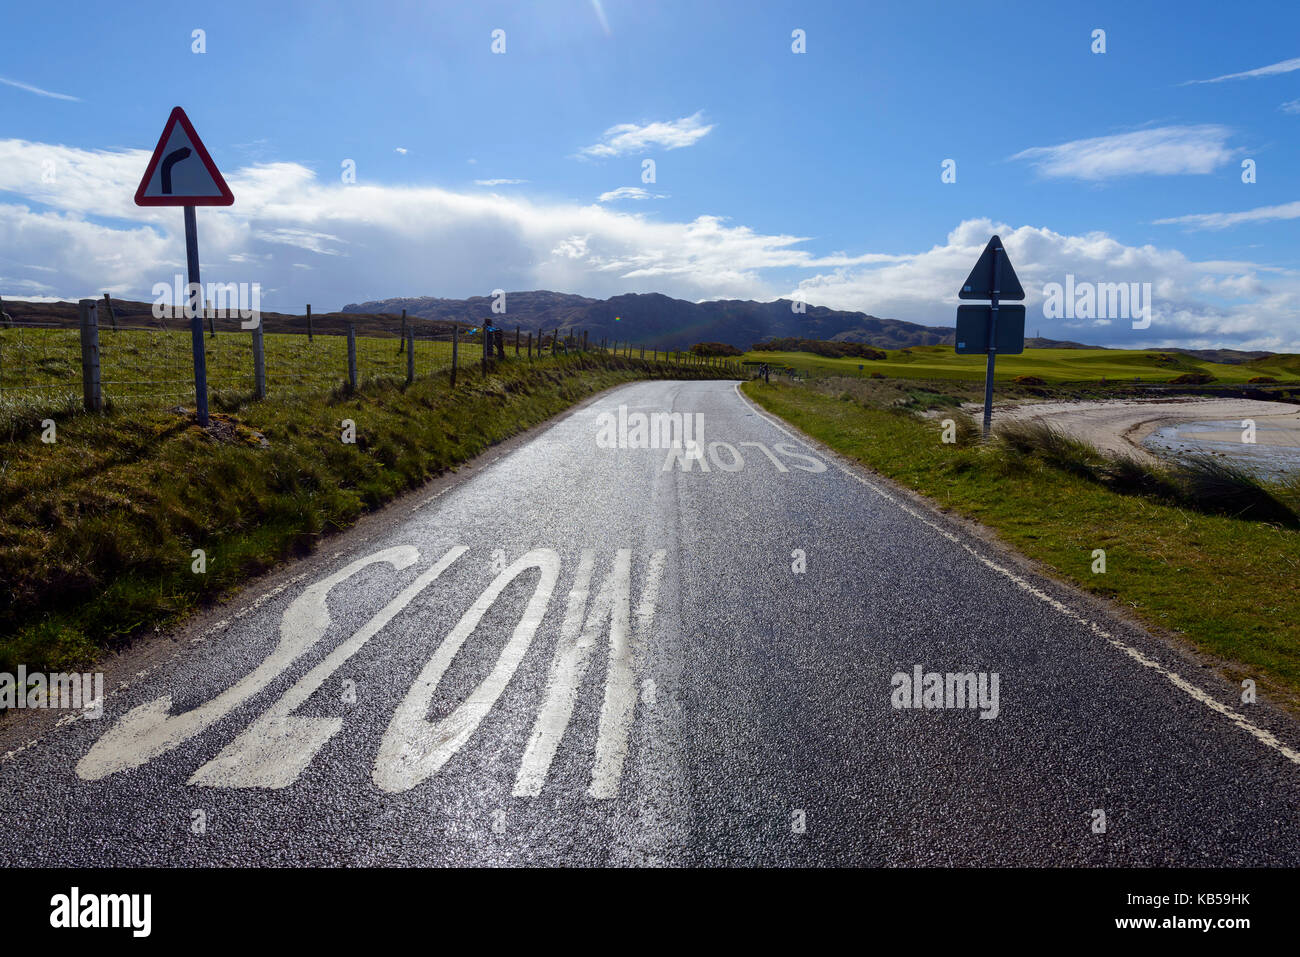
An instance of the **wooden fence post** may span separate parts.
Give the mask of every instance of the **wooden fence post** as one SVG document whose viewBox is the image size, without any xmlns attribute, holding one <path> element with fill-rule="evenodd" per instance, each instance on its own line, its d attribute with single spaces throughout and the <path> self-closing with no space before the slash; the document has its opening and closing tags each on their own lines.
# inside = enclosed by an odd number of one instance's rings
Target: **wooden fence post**
<svg viewBox="0 0 1300 957">
<path fill-rule="evenodd" d="M 82 361 L 84 405 L 87 411 L 103 411 L 103 400 L 100 370 L 100 361 L 98 327 L 95 309 L 96 301 L 92 299 L 81 299 L 78 304 Z"/>
<path fill-rule="evenodd" d="M 403 309 L 401 316 L 401 333 L 399 343 L 398 355 L 401 355 L 406 343 L 408 326 L 407 323 L 406 309 Z"/>
<path fill-rule="evenodd" d="M 412 328 L 408 328 L 406 341 L 407 357 L 407 384 L 413 383 L 415 376 L 414 337 L 414 332 Z"/>
<path fill-rule="evenodd" d="M 527 335 L 527 352 L 526 352 L 528 361 L 531 362 L 533 357 L 533 334 L 531 330 Z"/>
<path fill-rule="evenodd" d="M 306 304 L 306 313 L 307 331 L 309 342 L 313 342 L 312 316 L 311 309 L 311 304 Z"/>
<path fill-rule="evenodd" d="M 521 327 L 517 325 L 514 349 L 516 357 L 518 357 L 520 353 Z"/>
<path fill-rule="evenodd" d="M 352 390 L 357 389 L 357 367 L 356 350 L 355 323 L 349 322 L 347 328 L 347 345 L 348 373 L 349 383 Z"/>
<path fill-rule="evenodd" d="M 111 321 L 112 327 L 114 332 L 118 332 L 118 326 L 115 312 L 112 306 L 109 293 L 105 292 L 103 295 L 103 301 L 105 308 L 105 312 Z"/>
<path fill-rule="evenodd" d="M 451 389 L 455 388 L 456 382 L 458 359 L 458 351 L 459 327 L 458 323 L 453 323 L 452 344 L 452 361 L 450 379 L 450 385 Z"/>
<path fill-rule="evenodd" d="M 260 317 L 258 323 L 252 331 L 252 351 L 253 355 L 255 387 L 254 391 L 256 399 L 260 400 L 265 398 L 267 394 L 263 326 Z"/>
</svg>

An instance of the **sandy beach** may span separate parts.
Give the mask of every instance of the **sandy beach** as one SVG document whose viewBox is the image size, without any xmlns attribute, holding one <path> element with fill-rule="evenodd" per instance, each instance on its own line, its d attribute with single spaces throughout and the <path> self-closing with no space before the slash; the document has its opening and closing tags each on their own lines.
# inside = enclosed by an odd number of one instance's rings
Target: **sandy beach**
<svg viewBox="0 0 1300 957">
<path fill-rule="evenodd" d="M 1181 397 L 1176 399 L 1154 399 L 1028 403 L 1010 407 L 994 406 L 994 424 L 1016 420 L 1034 420 L 1046 422 L 1062 431 L 1087 441 L 1104 451 L 1128 454 L 1149 459 L 1157 457 L 1144 442 L 1159 430 L 1182 424 L 1203 423 L 1195 432 L 1197 442 L 1227 445 L 1241 443 L 1240 421 L 1251 418 L 1256 424 L 1256 446 L 1276 446 L 1280 451 L 1300 448 L 1300 406 L 1285 403 L 1246 399 L 1198 398 Z M 981 415 L 982 406 L 975 406 L 972 415 Z"/>
</svg>

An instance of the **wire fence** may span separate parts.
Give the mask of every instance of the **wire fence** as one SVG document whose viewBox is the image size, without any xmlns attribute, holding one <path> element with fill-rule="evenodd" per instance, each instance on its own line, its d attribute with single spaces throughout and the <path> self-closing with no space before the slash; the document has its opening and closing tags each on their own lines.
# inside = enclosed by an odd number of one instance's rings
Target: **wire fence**
<svg viewBox="0 0 1300 957">
<path fill-rule="evenodd" d="M 188 319 L 178 318 L 93 321 L 93 330 L 52 321 L 6 319 L 0 326 L 0 428 L 47 414 L 70 413 L 90 406 L 92 389 L 103 405 L 120 406 L 142 403 L 189 405 L 195 401 L 193 336 Z M 355 354 L 356 385 L 382 381 L 399 383 L 449 373 L 457 363 L 461 369 L 477 369 L 485 362 L 482 327 L 425 328 L 413 321 L 402 332 L 361 336 L 336 328 L 309 333 L 260 331 L 264 357 L 264 395 L 272 399 L 297 393 L 320 394 L 350 384 L 353 365 L 349 357 L 349 337 Z M 665 351 L 624 342 L 592 341 L 577 330 L 544 330 L 538 334 L 519 330 L 496 330 L 491 357 L 531 359 L 547 355 L 565 355 L 586 350 L 682 365 L 713 364 L 724 369 L 728 364 L 678 351 Z M 256 395 L 257 390 L 254 331 L 222 329 L 213 334 L 208 327 L 202 337 L 210 394 Z"/>
<path fill-rule="evenodd" d="M 0 327 L 0 417 L 33 405 L 52 410 L 63 410 L 80 406 L 82 398 L 79 330 L 53 323 L 35 322 L 21 322 L 10 320 Z"/>
</svg>

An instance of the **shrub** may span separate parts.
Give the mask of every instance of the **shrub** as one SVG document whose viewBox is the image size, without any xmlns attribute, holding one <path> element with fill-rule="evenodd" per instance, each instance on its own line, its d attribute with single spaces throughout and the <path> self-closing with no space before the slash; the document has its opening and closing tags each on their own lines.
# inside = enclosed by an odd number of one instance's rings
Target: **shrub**
<svg viewBox="0 0 1300 957">
<path fill-rule="evenodd" d="M 753 344 L 752 351 L 778 351 L 807 352 L 830 358 L 850 357 L 871 360 L 880 360 L 888 357 L 885 351 L 860 343 L 825 340 L 814 340 L 795 337 L 781 337 Z"/>
<path fill-rule="evenodd" d="M 976 444 L 982 439 L 982 425 L 966 412 L 960 409 L 952 409 L 941 412 L 941 418 L 952 418 L 956 427 L 956 444 L 960 447 L 968 447 Z"/>
<path fill-rule="evenodd" d="M 743 354 L 742 350 L 728 344 L 720 342 L 705 342 L 692 345 L 689 351 L 695 355 L 709 357 L 722 357 L 739 356 Z"/>
<path fill-rule="evenodd" d="M 1155 496 L 1173 502 L 1180 498 L 1179 489 L 1160 466 L 1126 455 L 1110 457 L 1098 471 L 1098 478 L 1112 490 L 1122 494 Z"/>
<path fill-rule="evenodd" d="M 1209 455 L 1192 455 L 1180 460 L 1172 469 L 1172 476 L 1186 504 L 1199 510 L 1219 513 L 1236 517 L 1276 523 L 1291 527 L 1300 526 L 1300 517 L 1282 502 L 1251 473 L 1228 461 Z"/>
<path fill-rule="evenodd" d="M 998 438 L 1008 447 L 1022 454 L 1037 455 L 1048 464 L 1063 471 L 1096 480 L 1098 476 L 1098 468 L 1105 464 L 1105 459 L 1097 449 L 1088 443 L 1072 437 L 1043 422 L 1033 421 L 1007 423 L 998 430 Z"/>
<path fill-rule="evenodd" d="M 1031 375 L 1018 375 L 1012 380 L 1017 384 L 1033 386 L 1046 386 L 1046 381 L 1039 377 Z"/>
<path fill-rule="evenodd" d="M 1275 377 L 1264 375 L 1252 377 L 1248 380 L 1248 384 L 1258 384 L 1275 383 L 1278 381 Z"/>
<path fill-rule="evenodd" d="M 1215 376 L 1202 372 L 1186 372 L 1170 380 L 1171 384 L 1188 385 L 1193 385 L 1206 384 L 1215 381 Z"/>
<path fill-rule="evenodd" d="M 1122 494 L 1139 494 L 1167 501 L 1204 513 L 1279 524 L 1291 528 L 1300 527 L 1300 515 L 1287 503 L 1300 503 L 1300 485 L 1270 488 L 1248 471 L 1221 458 L 1203 455 L 1186 457 L 1167 467 L 1126 456 L 1107 456 L 1088 443 L 1066 435 L 1043 422 L 1025 421 L 1002 424 L 996 434 L 1009 459 L 1016 460 L 1034 457 L 1052 467 L 1098 483 Z"/>
</svg>

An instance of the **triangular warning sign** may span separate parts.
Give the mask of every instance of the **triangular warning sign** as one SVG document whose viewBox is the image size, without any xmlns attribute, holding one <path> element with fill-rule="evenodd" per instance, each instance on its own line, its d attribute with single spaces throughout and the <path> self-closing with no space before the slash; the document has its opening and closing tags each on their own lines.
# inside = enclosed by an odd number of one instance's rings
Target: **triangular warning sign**
<svg viewBox="0 0 1300 957">
<path fill-rule="evenodd" d="M 990 240 L 977 263 L 959 292 L 959 299 L 990 300 L 995 292 L 995 258 L 1001 261 L 996 264 L 998 268 L 998 282 L 997 295 L 1000 300 L 1025 300 L 1025 294 L 999 238 L 996 234 Z"/>
<path fill-rule="evenodd" d="M 172 110 L 135 195 L 135 204 L 142 206 L 166 206 L 231 205 L 235 201 L 233 195 L 181 107 L 177 106 Z"/>
</svg>

